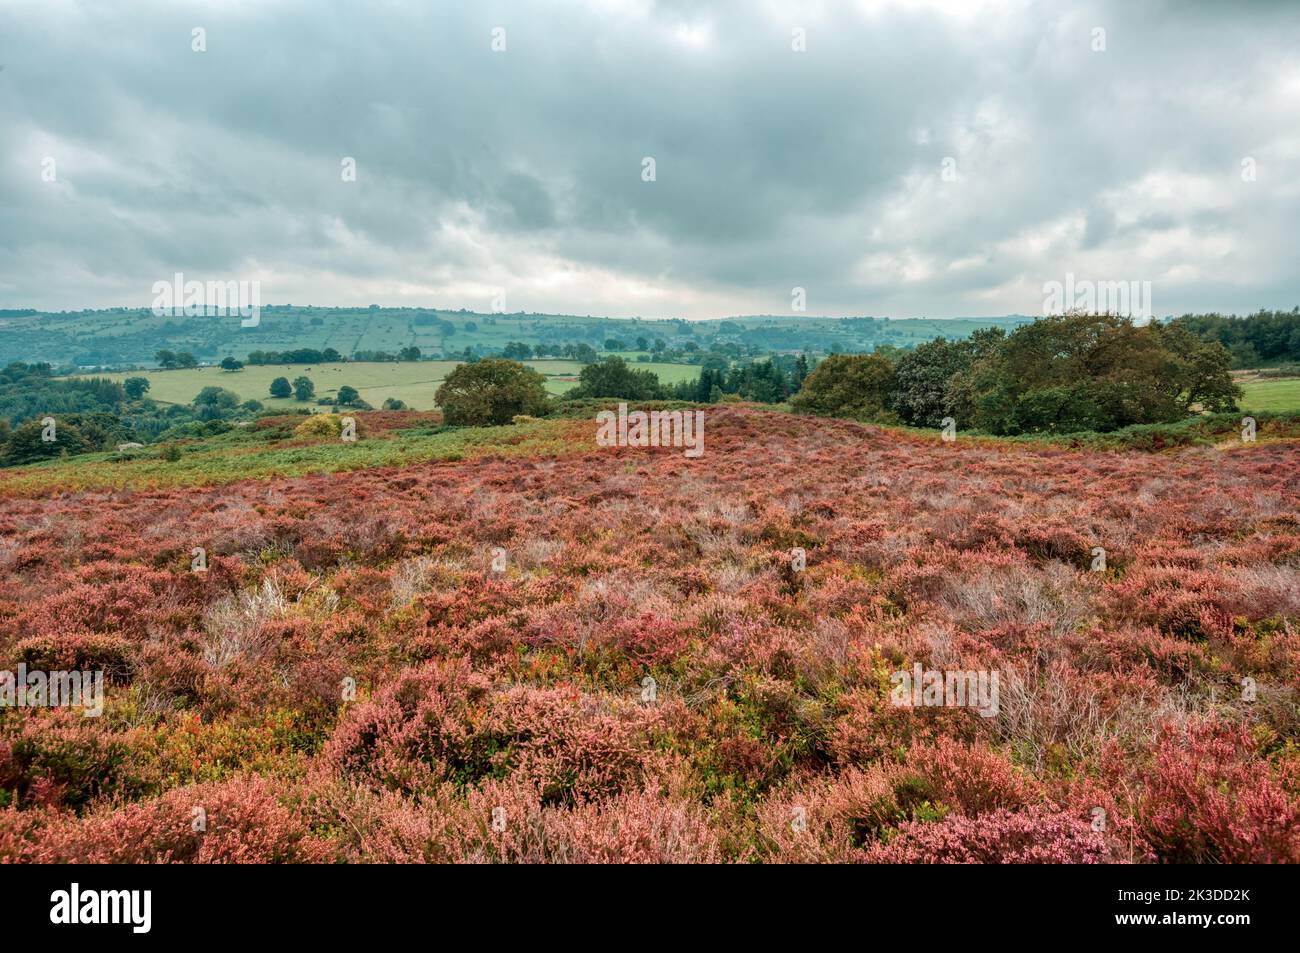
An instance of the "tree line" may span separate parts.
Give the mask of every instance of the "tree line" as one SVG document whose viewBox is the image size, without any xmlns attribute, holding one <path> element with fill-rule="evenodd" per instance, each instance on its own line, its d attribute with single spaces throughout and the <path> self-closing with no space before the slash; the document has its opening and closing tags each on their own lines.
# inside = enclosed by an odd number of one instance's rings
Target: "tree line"
<svg viewBox="0 0 1300 953">
<path fill-rule="evenodd" d="M 1215 313 L 1183 316 L 1173 322 L 1206 339 L 1217 341 L 1229 351 L 1233 368 L 1253 368 L 1281 363 L 1300 364 L 1300 306 L 1288 312 L 1262 310 L 1243 317 Z"/>
<path fill-rule="evenodd" d="M 1130 425 L 1172 423 L 1197 413 L 1235 410 L 1241 392 L 1231 377 L 1231 355 L 1221 343 L 1199 336 L 1184 322 L 1135 324 L 1128 318 L 1094 313 L 1043 318 L 1009 332 L 1002 328 L 983 329 L 962 340 L 935 339 L 911 350 L 879 349 L 873 354 L 831 354 L 810 369 L 807 355 L 780 355 L 744 363 L 705 362 L 697 379 L 666 385 L 654 373 L 613 356 L 586 366 L 564 399 L 603 398 L 716 402 L 728 397 L 776 404 L 787 400 L 797 412 L 936 428 L 950 417 L 958 427 L 1000 435 L 1113 431 Z M 491 360 L 455 369 L 436 398 L 451 423 L 504 423 L 517 414 L 539 415 L 548 404 L 543 377 L 514 361 Z"/>
</svg>

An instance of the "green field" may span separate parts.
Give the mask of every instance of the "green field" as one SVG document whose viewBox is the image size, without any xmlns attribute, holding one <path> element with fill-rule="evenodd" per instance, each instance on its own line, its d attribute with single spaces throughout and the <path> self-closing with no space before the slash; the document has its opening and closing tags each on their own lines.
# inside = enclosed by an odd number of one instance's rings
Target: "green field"
<svg viewBox="0 0 1300 953">
<path fill-rule="evenodd" d="M 674 384 L 689 380 L 694 380 L 699 377 L 700 369 L 699 365 L 655 362 L 640 362 L 636 360 L 639 352 L 619 352 L 617 356 L 622 356 L 633 370 L 649 370 L 656 374 L 662 384 Z M 535 365 L 540 362 L 528 362 Z"/>
<path fill-rule="evenodd" d="M 1245 394 L 1240 404 L 1242 410 L 1265 411 L 1300 411 L 1300 378 L 1284 378 L 1272 380 L 1257 380 L 1242 382 L 1241 386 Z"/>
<path fill-rule="evenodd" d="M 214 366 L 180 370 L 123 372 L 95 375 L 118 381 L 131 377 L 146 377 L 150 382 L 149 396 L 159 402 L 189 404 L 205 386 L 219 386 L 238 394 L 242 400 L 257 399 L 269 409 L 313 406 L 311 402 L 302 402 L 289 398 L 272 398 L 269 394 L 270 381 L 282 376 L 292 381 L 299 376 L 307 376 L 315 384 L 317 397 L 334 397 L 341 386 L 349 385 L 357 389 L 364 400 L 378 409 L 388 397 L 400 399 L 413 409 L 426 410 L 435 408 L 434 395 L 446 376 L 460 362 L 448 361 L 422 361 L 418 362 L 369 363 L 363 362 L 250 366 L 236 372 L 226 372 Z M 533 360 L 524 363 L 547 376 L 546 389 L 553 394 L 561 394 L 575 386 L 582 364 L 565 360 Z M 667 384 L 692 379 L 700 373 L 696 365 L 647 363 L 634 365 L 639 369 L 651 369 Z"/>
</svg>

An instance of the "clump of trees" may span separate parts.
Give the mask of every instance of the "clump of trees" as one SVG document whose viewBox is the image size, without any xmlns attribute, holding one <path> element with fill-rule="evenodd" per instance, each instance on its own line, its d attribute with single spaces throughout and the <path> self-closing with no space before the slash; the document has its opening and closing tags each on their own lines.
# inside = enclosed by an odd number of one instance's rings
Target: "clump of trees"
<svg viewBox="0 0 1300 953">
<path fill-rule="evenodd" d="M 633 369 L 622 357 L 611 357 L 604 360 L 584 366 L 580 373 L 578 386 L 568 391 L 564 396 L 569 399 L 586 398 L 621 398 L 629 400 L 649 400 L 662 398 L 664 394 L 659 379 L 652 371 Z"/>
<path fill-rule="evenodd" d="M 637 369 L 617 355 L 586 365 L 580 373 L 578 385 L 565 394 L 565 399 L 599 398 L 620 398 L 630 400 L 651 400 L 664 399 L 714 403 L 729 395 L 754 402 L 779 403 L 795 392 L 808 374 L 808 360 L 803 354 L 796 357 L 778 356 L 732 365 L 721 357 L 711 356 L 702 367 L 699 377 L 674 384 L 663 384 L 655 373 L 647 369 Z"/>
<path fill-rule="evenodd" d="M 941 337 L 898 354 L 895 362 L 890 407 L 904 423 L 915 426 L 940 427 L 945 417 L 968 419 L 970 415 L 962 387 L 962 376 L 968 373 L 976 362 L 988 356 L 1006 337 L 1001 328 L 990 328 L 974 332 L 969 339 L 949 341 Z"/>
<path fill-rule="evenodd" d="M 359 362 L 416 362 L 422 359 L 421 348 L 414 346 L 400 348 L 397 352 L 391 352 L 380 350 L 360 350 L 353 353 L 352 360 Z"/>
<path fill-rule="evenodd" d="M 1206 340 L 1181 323 L 1136 325 L 1128 318 L 1111 315 L 1072 314 L 1041 319 L 1006 334 L 1002 329 L 985 329 L 962 341 L 934 340 L 902 355 L 893 365 L 881 355 L 832 355 L 818 365 L 791 403 L 804 412 L 937 427 L 945 416 L 954 418 L 960 425 L 999 435 L 1111 431 L 1135 424 L 1171 423 L 1200 411 L 1234 411 L 1241 393 L 1230 377 L 1230 355 L 1220 343 Z"/>
<path fill-rule="evenodd" d="M 335 348 L 316 349 L 310 348 L 301 348 L 287 351 L 253 351 L 249 353 L 246 363 L 250 365 L 338 363 L 345 359 Z"/>
<path fill-rule="evenodd" d="M 12 362 L 0 371 L 0 417 L 7 418 L 15 425 L 29 419 L 46 415 L 96 411 L 113 412 L 120 410 L 127 396 L 124 386 L 105 378 L 55 378 L 50 365 L 45 363 Z"/>
<path fill-rule="evenodd" d="M 1262 310 L 1245 317 L 1217 314 L 1185 315 L 1172 322 L 1204 338 L 1218 342 L 1229 350 L 1234 368 L 1253 368 L 1265 365 L 1300 361 L 1300 306 L 1288 312 Z"/>
<path fill-rule="evenodd" d="M 550 402 L 545 389 L 545 379 L 542 374 L 515 361 L 500 359 L 485 359 L 476 363 L 458 365 L 446 378 L 435 394 L 435 400 L 442 410 L 447 424 L 467 426 L 499 425 L 508 423 L 517 415 L 541 416 L 549 412 Z"/>
<path fill-rule="evenodd" d="M 357 389 L 349 385 L 341 385 L 338 390 L 334 403 L 339 406 L 360 410 L 366 410 L 373 409 L 371 404 L 364 400 Z"/>
<path fill-rule="evenodd" d="M 193 368 L 198 366 L 198 360 L 189 352 L 176 352 L 169 349 L 156 351 L 155 358 L 161 369 L 176 369 Z"/>
</svg>

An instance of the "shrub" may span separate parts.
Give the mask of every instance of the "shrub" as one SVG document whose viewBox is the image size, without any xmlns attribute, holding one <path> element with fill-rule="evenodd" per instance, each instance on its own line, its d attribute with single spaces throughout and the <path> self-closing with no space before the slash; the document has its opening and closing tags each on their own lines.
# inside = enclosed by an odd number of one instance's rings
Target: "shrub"
<svg viewBox="0 0 1300 953">
<path fill-rule="evenodd" d="M 896 836 L 887 843 L 875 845 L 866 852 L 865 861 L 873 863 L 916 863 L 1089 864 L 1118 862 L 1103 832 L 1093 831 L 1090 821 L 1068 813 L 1042 808 L 1031 808 L 1019 814 L 1000 810 L 974 818 L 955 814 L 937 822 L 911 822 L 903 825 Z"/>
</svg>

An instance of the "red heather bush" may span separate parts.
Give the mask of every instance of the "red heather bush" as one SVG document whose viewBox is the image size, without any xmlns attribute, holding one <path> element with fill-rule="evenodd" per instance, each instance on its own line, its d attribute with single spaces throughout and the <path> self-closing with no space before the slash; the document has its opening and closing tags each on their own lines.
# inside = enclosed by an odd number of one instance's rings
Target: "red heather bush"
<svg viewBox="0 0 1300 953">
<path fill-rule="evenodd" d="M 490 781 L 463 794 L 451 785 L 442 786 L 416 801 L 391 792 L 336 785 L 319 788 L 308 804 L 314 821 L 339 831 L 343 840 L 334 846 L 342 860 L 369 863 L 715 863 L 724 860 L 720 834 L 700 805 L 668 784 L 666 788 L 656 784 L 619 794 L 597 803 L 546 805 L 539 790 L 526 784 Z"/>
<path fill-rule="evenodd" d="M 132 774 L 129 737 L 104 731 L 98 719 L 85 717 L 75 709 L 15 711 L 1 723 L 4 731 L 0 739 L 0 789 L 11 793 L 19 805 L 33 804 L 81 809 L 101 798 L 134 797 L 142 793 Z"/>
<path fill-rule="evenodd" d="M 767 798 L 758 808 L 761 860 L 782 863 L 832 863 L 863 862 L 866 848 L 891 828 L 911 818 L 916 810 L 937 816 L 942 813 L 906 780 L 891 777 L 890 770 L 879 765 L 864 769 L 848 766 L 835 777 L 799 781 Z"/>
<path fill-rule="evenodd" d="M 38 635 L 21 640 L 15 646 L 13 654 L 30 668 L 46 671 L 103 670 L 107 679 L 118 679 L 126 674 L 132 654 L 130 643 L 119 636 L 73 631 Z"/>
<path fill-rule="evenodd" d="M 636 618 L 619 620 L 611 627 L 609 640 L 615 648 L 639 663 L 650 666 L 671 661 L 685 649 L 686 635 L 673 621 L 647 611 Z"/>
<path fill-rule="evenodd" d="M 142 580 L 98 584 L 74 583 L 61 586 L 46 593 L 34 602 L 17 620 L 19 631 L 31 633 L 50 633 L 78 628 L 95 632 L 139 637 L 145 634 L 147 621 L 158 614 L 159 594 Z"/>
<path fill-rule="evenodd" d="M 871 863 L 961 863 L 1083 864 L 1119 862 L 1103 833 L 1094 831 L 1090 822 L 1069 813 L 1033 806 L 1020 814 L 998 810 L 975 818 L 955 814 L 937 822 L 911 822 L 904 824 L 888 843 L 875 845 L 865 852 L 864 861 Z"/>
<path fill-rule="evenodd" d="M 979 715 L 964 709 L 935 707 L 915 708 L 896 706 L 891 703 L 888 681 L 850 691 L 839 700 L 840 714 L 833 721 L 826 744 L 831 756 L 842 766 L 868 763 L 892 757 L 899 749 L 905 750 L 917 743 L 932 743 L 945 736 L 968 740 L 990 729 Z"/>
<path fill-rule="evenodd" d="M 1192 863 L 1300 863 L 1300 798 L 1287 792 L 1273 779 L 1268 763 L 1255 758 L 1255 745 L 1246 728 L 1194 720 L 1183 727 L 1165 726 L 1154 752 L 1154 763 L 1130 767 L 1132 781 L 1143 786 L 1139 801 L 1140 830 L 1162 861 Z"/>
<path fill-rule="evenodd" d="M 999 810 L 1018 811 L 1043 799 L 1038 784 L 1029 776 L 1010 762 L 1007 757 L 986 747 L 962 745 L 943 737 L 932 748 L 916 747 L 903 760 L 907 768 L 923 779 L 936 800 L 957 813 L 977 815 Z"/>
<path fill-rule="evenodd" d="M 326 749 L 326 757 L 342 774 L 368 779 L 408 792 L 428 790 L 442 782 L 473 783 L 489 777 L 509 777 L 538 784 L 545 799 L 567 801 L 612 793 L 637 778 L 650 757 L 649 729 L 659 716 L 628 701 L 587 699 L 572 689 L 540 689 L 498 686 L 463 662 L 436 663 L 422 670 L 405 670 L 371 702 L 359 705 L 343 719 Z"/>
<path fill-rule="evenodd" d="M 261 779 L 252 778 L 171 790 L 159 798 L 79 819 L 68 815 L 47 814 L 38 818 L 9 809 L 0 813 L 0 859 L 40 863 L 255 863 L 321 862 L 329 858 L 326 843 L 312 836 L 300 818 L 277 800 L 273 787 Z M 206 831 L 194 831 L 195 816 L 202 816 Z"/>
<path fill-rule="evenodd" d="M 982 746 L 968 747 L 943 738 L 932 747 L 914 746 L 901 761 L 879 763 L 868 768 L 846 767 L 835 776 L 796 782 L 768 798 L 759 808 L 760 828 L 772 860 L 803 863 L 863 861 L 880 843 L 893 837 L 895 830 L 917 819 L 932 823 L 946 815 L 1000 815 L 1032 809 L 1042 799 L 1037 784 L 998 753 Z M 803 809 L 804 830 L 797 829 L 795 818 L 797 808 Z"/>
</svg>

